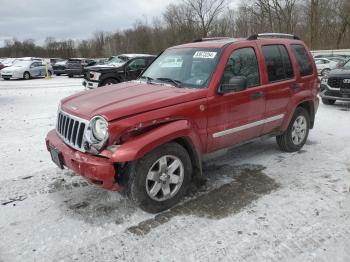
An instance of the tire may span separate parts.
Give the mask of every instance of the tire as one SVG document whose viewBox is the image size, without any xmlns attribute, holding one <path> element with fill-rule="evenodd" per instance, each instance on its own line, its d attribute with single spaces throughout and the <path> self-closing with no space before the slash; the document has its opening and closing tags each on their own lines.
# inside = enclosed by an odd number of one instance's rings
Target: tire
<svg viewBox="0 0 350 262">
<path fill-rule="evenodd" d="M 113 78 L 109 78 L 105 80 L 104 80 L 101 86 L 111 85 L 119 83 L 119 81 Z"/>
<path fill-rule="evenodd" d="M 327 76 L 331 70 L 332 69 L 327 68 L 325 70 L 324 68 L 321 72 L 322 77 L 323 76 Z"/>
<path fill-rule="evenodd" d="M 5 80 L 10 80 L 10 78 L 2 78 Z"/>
<path fill-rule="evenodd" d="M 75 76 L 70 74 L 68 76 L 69 78 L 73 78 Z"/>
<path fill-rule="evenodd" d="M 52 73 L 49 69 L 48 74 L 48 76 L 51 77 L 52 75 Z"/>
<path fill-rule="evenodd" d="M 31 76 L 30 73 L 26 71 L 25 73 L 24 71 L 23 78 L 23 79 L 28 80 L 32 77 Z"/>
<path fill-rule="evenodd" d="M 132 163 L 127 171 L 126 194 L 136 205 L 146 212 L 155 213 L 168 209 L 176 204 L 187 194 L 192 176 L 192 164 L 188 152 L 180 145 L 176 143 L 169 143 L 161 146 L 148 153 L 142 158 Z M 175 171 L 171 172 L 168 167 L 177 162 Z"/>
<path fill-rule="evenodd" d="M 334 105 L 336 101 L 337 100 L 329 99 L 322 98 L 322 100 L 323 104 L 328 105 Z"/>
<path fill-rule="evenodd" d="M 59 73 L 54 74 L 57 76 L 58 76 L 62 75 Z"/>
<path fill-rule="evenodd" d="M 276 137 L 277 144 L 282 151 L 289 152 L 295 152 L 300 150 L 304 145 L 307 139 L 309 133 L 310 125 L 310 118 L 309 114 L 305 109 L 301 107 L 297 107 L 293 116 L 287 129 L 283 134 Z"/>
</svg>

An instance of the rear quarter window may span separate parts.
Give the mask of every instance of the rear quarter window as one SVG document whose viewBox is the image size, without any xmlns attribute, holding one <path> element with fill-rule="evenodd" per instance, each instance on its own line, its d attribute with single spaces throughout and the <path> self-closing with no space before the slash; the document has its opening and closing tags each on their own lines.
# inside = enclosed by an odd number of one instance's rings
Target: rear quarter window
<svg viewBox="0 0 350 262">
<path fill-rule="evenodd" d="M 300 73 L 301 76 L 305 76 L 312 75 L 313 73 L 312 63 L 311 62 L 307 52 L 304 46 L 302 45 L 297 44 L 293 44 L 291 45 L 292 51 L 297 61 L 298 69 Z"/>
</svg>

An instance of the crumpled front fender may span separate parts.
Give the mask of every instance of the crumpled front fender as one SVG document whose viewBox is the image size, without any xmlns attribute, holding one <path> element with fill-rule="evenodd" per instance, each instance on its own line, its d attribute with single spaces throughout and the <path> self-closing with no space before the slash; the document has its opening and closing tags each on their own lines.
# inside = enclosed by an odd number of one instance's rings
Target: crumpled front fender
<svg viewBox="0 0 350 262">
<path fill-rule="evenodd" d="M 188 120 L 176 120 L 176 121 L 165 124 L 155 128 L 147 132 L 132 138 L 121 145 L 118 148 L 114 153 L 107 153 L 105 149 L 101 154 L 108 156 L 114 162 L 120 162 L 118 163 L 133 161 L 142 157 L 147 153 L 159 146 L 166 143 L 179 138 L 184 137 L 191 140 L 192 143 L 198 152 L 202 152 L 200 140 Z"/>
</svg>

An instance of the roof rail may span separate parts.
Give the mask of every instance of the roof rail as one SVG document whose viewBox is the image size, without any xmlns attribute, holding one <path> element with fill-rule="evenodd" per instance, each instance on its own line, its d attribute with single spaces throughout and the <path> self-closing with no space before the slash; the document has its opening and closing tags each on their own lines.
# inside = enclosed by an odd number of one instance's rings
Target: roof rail
<svg viewBox="0 0 350 262">
<path fill-rule="evenodd" d="M 233 39 L 229 37 L 210 37 L 208 38 L 202 38 L 196 39 L 192 42 L 198 42 L 211 41 L 222 40 L 229 39 Z"/>
<path fill-rule="evenodd" d="M 268 37 L 285 38 L 290 38 L 292 39 L 299 40 L 301 39 L 297 36 L 292 34 L 278 33 L 261 33 L 259 34 L 254 34 L 248 37 L 247 40 L 256 40 L 260 37 Z"/>
</svg>

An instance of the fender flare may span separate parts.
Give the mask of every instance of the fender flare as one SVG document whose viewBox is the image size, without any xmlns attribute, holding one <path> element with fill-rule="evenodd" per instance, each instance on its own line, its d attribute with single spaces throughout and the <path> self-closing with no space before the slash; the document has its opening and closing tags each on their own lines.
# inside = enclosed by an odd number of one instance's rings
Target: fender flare
<svg viewBox="0 0 350 262">
<path fill-rule="evenodd" d="M 161 145 L 174 140 L 181 138 L 185 138 L 189 139 L 197 152 L 202 152 L 200 139 L 198 137 L 194 132 L 191 125 L 188 120 L 177 120 L 172 122 L 162 125 L 151 130 L 145 133 L 131 139 L 120 145 L 120 146 L 110 157 L 111 161 L 118 163 L 133 161 L 143 157 L 146 154 Z"/>
</svg>

